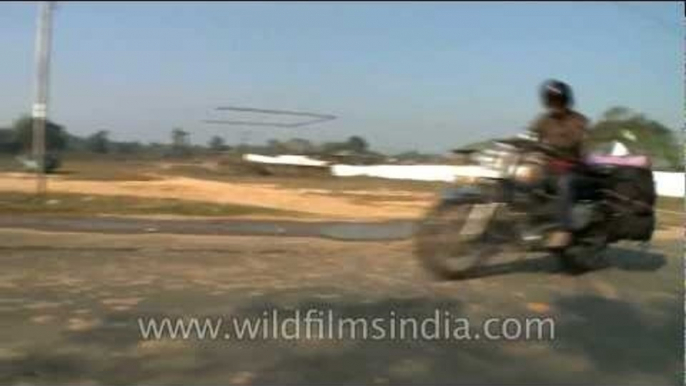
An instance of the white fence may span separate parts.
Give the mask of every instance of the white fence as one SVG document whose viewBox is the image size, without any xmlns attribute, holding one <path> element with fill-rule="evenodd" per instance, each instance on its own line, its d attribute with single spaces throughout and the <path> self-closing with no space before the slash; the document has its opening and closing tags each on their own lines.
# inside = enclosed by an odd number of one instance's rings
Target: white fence
<svg viewBox="0 0 686 386">
<path fill-rule="evenodd" d="M 429 165 L 377 165 L 363 166 L 336 164 L 330 166 L 327 162 L 312 159 L 305 156 L 290 156 L 284 155 L 276 157 L 270 157 L 252 154 L 246 154 L 243 158 L 247 161 L 274 164 L 312 166 L 329 166 L 331 171 L 332 175 L 340 177 L 363 176 L 393 179 L 401 179 L 427 181 L 454 181 L 456 177 L 483 176 L 493 176 L 491 171 L 475 166 Z M 684 197 L 686 181 L 684 173 L 674 172 L 663 172 L 655 171 L 654 173 L 657 195 L 668 197 Z"/>
<path fill-rule="evenodd" d="M 363 176 L 394 179 L 400 179 L 430 181 L 442 181 L 449 182 L 454 181 L 456 177 L 460 176 L 464 177 L 491 176 L 495 177 L 497 173 L 493 173 L 478 166 L 425 165 L 378 165 L 364 166 L 342 165 L 331 165 L 331 171 L 332 175 L 342 177 L 359 176 Z"/>
<path fill-rule="evenodd" d="M 327 166 L 328 162 L 313 159 L 306 156 L 296 155 L 267 156 L 255 154 L 243 154 L 243 159 L 250 162 L 284 165 L 314 166 Z"/>
<path fill-rule="evenodd" d="M 657 193 L 659 196 L 674 197 L 684 197 L 685 193 L 685 174 L 676 172 L 660 172 L 657 171 L 653 172 Z"/>
</svg>

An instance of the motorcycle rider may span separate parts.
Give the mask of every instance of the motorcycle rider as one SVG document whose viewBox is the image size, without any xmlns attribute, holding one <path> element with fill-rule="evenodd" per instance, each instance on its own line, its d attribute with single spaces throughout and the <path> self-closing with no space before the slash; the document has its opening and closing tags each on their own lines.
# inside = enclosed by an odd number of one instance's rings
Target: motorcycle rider
<svg viewBox="0 0 686 386">
<path fill-rule="evenodd" d="M 571 210 L 574 202 L 580 176 L 574 171 L 575 167 L 582 158 L 583 144 L 587 134 L 589 120 L 585 116 L 572 109 L 574 103 L 574 99 L 571 87 L 562 81 L 556 80 L 548 80 L 541 85 L 540 94 L 542 103 L 547 110 L 530 125 L 529 130 L 539 141 L 550 146 L 560 153 L 561 157 L 553 163 L 553 172 L 557 175 L 558 207 L 558 212 L 561 228 L 551 234 L 548 243 L 548 247 L 559 248 L 566 247 L 571 241 Z"/>
</svg>

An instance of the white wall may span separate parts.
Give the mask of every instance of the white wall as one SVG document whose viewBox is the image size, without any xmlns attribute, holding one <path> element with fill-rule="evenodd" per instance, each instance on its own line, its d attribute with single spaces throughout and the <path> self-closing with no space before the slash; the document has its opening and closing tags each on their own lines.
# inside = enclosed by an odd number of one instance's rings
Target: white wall
<svg viewBox="0 0 686 386">
<path fill-rule="evenodd" d="M 653 172 L 657 193 L 659 196 L 674 197 L 684 197 L 685 193 L 685 174 L 676 172 L 659 172 Z"/>
<path fill-rule="evenodd" d="M 364 176 L 381 178 L 429 181 L 442 181 L 449 182 L 454 181 L 456 177 L 483 176 L 496 177 L 492 171 L 475 166 L 429 165 L 379 165 L 361 166 L 336 164 L 330 166 L 332 175 L 341 177 Z M 685 173 L 671 172 L 656 172 L 654 172 L 657 195 L 671 197 L 685 197 Z M 272 157 L 251 154 L 247 154 L 243 157 L 246 161 L 263 163 L 287 165 L 318 166 L 327 166 L 327 162 L 312 159 L 305 156 L 287 155 Z"/>
<path fill-rule="evenodd" d="M 244 154 L 242 158 L 247 161 L 250 162 L 285 165 L 314 166 L 324 166 L 328 165 L 328 162 L 313 159 L 306 156 L 298 155 L 289 155 L 267 156 L 255 154 Z"/>
<path fill-rule="evenodd" d="M 365 166 L 331 165 L 331 173 L 336 176 L 364 176 L 397 179 L 422 180 L 425 181 L 452 181 L 459 176 L 482 176 L 491 175 L 490 171 L 474 166 L 425 165 L 383 165 Z M 657 172 L 653 172 L 656 187 L 656 191 L 659 196 L 674 197 L 684 197 L 686 181 L 684 173 L 672 172 Z"/>
</svg>

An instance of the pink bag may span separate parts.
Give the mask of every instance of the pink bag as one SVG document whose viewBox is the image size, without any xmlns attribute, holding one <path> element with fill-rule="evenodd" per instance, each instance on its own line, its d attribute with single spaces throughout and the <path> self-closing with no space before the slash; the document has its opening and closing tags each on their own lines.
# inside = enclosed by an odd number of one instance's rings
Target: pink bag
<svg viewBox="0 0 686 386">
<path fill-rule="evenodd" d="M 604 155 L 591 155 L 586 158 L 586 163 L 592 165 L 604 165 L 625 166 L 629 166 L 641 168 L 651 168 L 651 161 L 647 156 L 641 155 L 620 156 Z"/>
</svg>

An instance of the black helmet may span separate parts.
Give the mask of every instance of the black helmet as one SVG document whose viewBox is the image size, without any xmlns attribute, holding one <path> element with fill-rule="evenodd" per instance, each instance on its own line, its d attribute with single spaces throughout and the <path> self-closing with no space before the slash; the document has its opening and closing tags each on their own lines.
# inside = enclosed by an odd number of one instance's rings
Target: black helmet
<svg viewBox="0 0 686 386">
<path fill-rule="evenodd" d="M 543 105 L 549 108 L 552 107 L 563 107 L 568 108 L 574 105 L 574 100 L 572 90 L 568 84 L 558 80 L 546 80 L 541 87 L 540 94 Z"/>
</svg>

